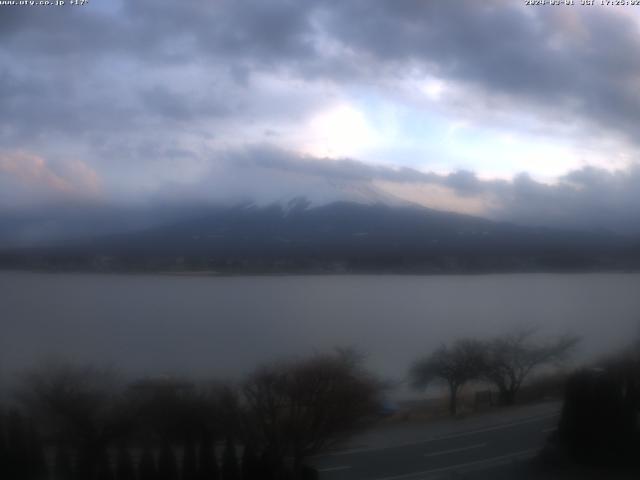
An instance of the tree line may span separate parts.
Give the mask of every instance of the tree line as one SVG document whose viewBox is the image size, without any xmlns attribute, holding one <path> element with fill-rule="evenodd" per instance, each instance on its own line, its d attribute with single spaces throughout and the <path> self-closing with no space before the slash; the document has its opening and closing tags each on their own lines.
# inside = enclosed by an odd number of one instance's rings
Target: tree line
<svg viewBox="0 0 640 480">
<path fill-rule="evenodd" d="M 362 368 L 360 359 L 350 351 L 337 351 L 296 361 L 273 363 L 259 368 L 238 385 L 181 381 L 170 378 L 152 378 L 126 384 L 115 370 L 64 364 L 49 364 L 29 371 L 17 389 L 14 404 L 0 410 L 0 478 L 11 480 L 243 480 L 263 479 L 268 480 L 316 478 L 316 472 L 305 463 L 309 457 L 334 445 L 376 416 L 382 384 Z"/>
<path fill-rule="evenodd" d="M 168 377 L 152 377 L 128 383 L 115 369 L 51 362 L 33 369 L 23 375 L 10 404 L 0 405 L 0 478 L 14 480 L 292 480 L 317 478 L 317 472 L 308 464 L 309 458 L 335 446 L 379 417 L 385 384 L 363 368 L 362 358 L 350 350 L 338 350 L 293 361 L 274 362 L 257 368 L 240 383 L 196 382 Z M 415 361 L 409 371 L 412 384 L 421 389 L 438 380 L 449 387 L 449 413 L 456 414 L 461 387 L 474 381 L 493 384 L 500 404 L 511 405 L 531 373 L 544 366 L 559 364 L 570 356 L 579 338 L 567 335 L 543 341 L 537 339 L 535 329 L 527 328 L 486 340 L 458 339 Z M 563 441 L 579 445 L 578 452 L 588 451 L 579 444 L 589 437 L 580 429 L 589 429 L 589 411 L 608 401 L 615 418 L 603 417 L 602 426 L 618 424 L 627 428 L 639 407 L 638 366 L 623 362 L 608 368 L 606 375 L 580 372 L 570 377 L 560 430 Z M 630 434 L 636 439 L 637 429 Z"/>
<path fill-rule="evenodd" d="M 419 359 L 412 365 L 409 375 L 413 386 L 421 390 L 436 381 L 445 383 L 449 391 L 449 414 L 455 415 L 458 408 L 458 394 L 464 385 L 473 381 L 483 381 L 491 384 L 497 389 L 499 402 L 502 406 L 515 404 L 517 394 L 526 378 L 539 367 L 560 362 L 566 359 L 579 341 L 578 337 L 568 335 L 544 342 L 535 339 L 536 330 L 532 328 L 523 328 L 489 340 L 467 339 L 459 339 L 448 345 L 443 345 L 429 355 Z"/>
</svg>

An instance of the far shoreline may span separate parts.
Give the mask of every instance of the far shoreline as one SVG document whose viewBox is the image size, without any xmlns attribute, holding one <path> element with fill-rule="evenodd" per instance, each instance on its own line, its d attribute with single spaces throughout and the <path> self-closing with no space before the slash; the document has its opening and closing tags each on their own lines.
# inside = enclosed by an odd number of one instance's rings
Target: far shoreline
<svg viewBox="0 0 640 480">
<path fill-rule="evenodd" d="M 447 276 L 464 277 L 515 275 L 591 275 L 604 274 L 635 275 L 640 274 L 640 269 L 580 269 L 548 270 L 541 269 L 523 270 L 444 271 L 409 271 L 405 270 L 391 271 L 271 271 L 241 271 L 229 272 L 213 270 L 108 270 L 86 269 L 58 269 L 36 268 L 0 268 L 0 274 L 23 273 L 36 274 L 60 274 L 93 275 L 154 276 L 199 278 L 262 277 L 339 277 L 386 277 L 390 276 L 405 277 L 443 277 Z"/>
</svg>

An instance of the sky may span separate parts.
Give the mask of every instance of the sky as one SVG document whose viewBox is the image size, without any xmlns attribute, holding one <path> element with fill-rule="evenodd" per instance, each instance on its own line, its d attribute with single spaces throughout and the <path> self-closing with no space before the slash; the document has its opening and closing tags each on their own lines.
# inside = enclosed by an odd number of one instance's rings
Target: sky
<svg viewBox="0 0 640 480">
<path fill-rule="evenodd" d="M 90 0 L 84 5 L 44 6 L 0 6 L 0 219 L 48 218 L 100 208 L 128 209 L 253 201 L 266 204 L 304 195 L 317 205 L 335 200 L 413 202 L 429 207 L 529 225 L 640 233 L 640 7 L 601 6 L 526 6 L 524 1 L 324 0 L 173 0 Z"/>
</svg>

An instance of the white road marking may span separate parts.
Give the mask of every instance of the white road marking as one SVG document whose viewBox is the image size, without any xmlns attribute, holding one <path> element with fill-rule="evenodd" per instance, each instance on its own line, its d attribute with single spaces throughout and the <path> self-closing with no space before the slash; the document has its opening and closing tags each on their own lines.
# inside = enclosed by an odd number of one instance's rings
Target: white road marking
<svg viewBox="0 0 640 480">
<path fill-rule="evenodd" d="M 374 480 L 408 480 L 422 478 L 426 475 L 431 475 L 459 469 L 462 469 L 470 467 L 497 464 L 509 461 L 513 459 L 520 458 L 524 459 L 533 455 L 540 450 L 537 449 L 529 449 L 505 455 L 493 457 L 486 459 L 458 464 L 424 471 L 416 472 L 394 476 L 381 477 Z"/>
<path fill-rule="evenodd" d="M 469 446 L 457 448 L 429 453 L 425 454 L 426 457 L 431 457 L 443 455 L 474 449 L 485 447 L 488 444 L 484 443 L 480 443 L 482 444 L 477 444 Z"/>
<path fill-rule="evenodd" d="M 326 468 L 318 469 L 319 472 L 326 472 L 339 471 L 346 470 L 352 468 L 351 466 L 338 466 L 334 467 L 330 467 Z"/>
<path fill-rule="evenodd" d="M 386 450 L 416 445 L 468 436 L 486 432 L 515 427 L 525 424 L 539 422 L 551 418 L 559 416 L 559 412 L 555 413 L 547 414 L 534 417 L 524 420 L 508 423 L 499 424 L 489 427 L 437 437 L 416 441 L 401 443 L 393 445 L 379 447 L 365 448 L 358 448 L 330 453 L 317 456 L 316 458 L 330 457 Z"/>
</svg>

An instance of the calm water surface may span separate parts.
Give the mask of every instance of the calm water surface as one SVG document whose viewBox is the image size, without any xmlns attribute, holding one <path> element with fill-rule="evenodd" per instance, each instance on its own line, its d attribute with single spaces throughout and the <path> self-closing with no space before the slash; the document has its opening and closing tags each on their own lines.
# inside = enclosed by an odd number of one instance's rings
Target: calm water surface
<svg viewBox="0 0 640 480">
<path fill-rule="evenodd" d="M 0 272 L 0 369 L 4 374 L 53 356 L 61 356 L 83 362 L 115 364 L 133 374 L 184 373 L 210 376 L 232 377 L 243 374 L 262 361 L 351 344 L 368 355 L 368 366 L 390 379 L 401 379 L 414 358 L 458 336 L 486 336 L 525 324 L 538 325 L 544 335 L 572 332 L 584 336 L 578 354 L 583 357 L 600 354 L 637 338 L 640 325 L 640 274 L 529 274 L 465 276 L 297 276 L 268 277 L 192 277 L 136 275 L 51 274 Z"/>
</svg>

